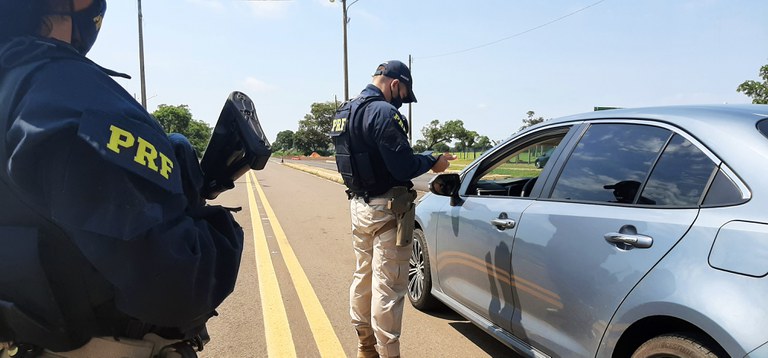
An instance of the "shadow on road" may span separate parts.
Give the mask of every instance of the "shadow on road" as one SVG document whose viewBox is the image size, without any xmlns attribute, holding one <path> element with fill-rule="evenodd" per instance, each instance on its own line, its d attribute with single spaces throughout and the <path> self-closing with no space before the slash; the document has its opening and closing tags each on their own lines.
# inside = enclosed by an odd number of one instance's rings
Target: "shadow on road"
<svg viewBox="0 0 768 358">
<path fill-rule="evenodd" d="M 522 358 L 523 356 L 517 354 L 511 349 L 485 332 L 445 305 L 442 305 L 429 312 L 422 312 L 425 314 L 448 321 L 447 324 L 461 334 L 491 357 Z"/>
</svg>

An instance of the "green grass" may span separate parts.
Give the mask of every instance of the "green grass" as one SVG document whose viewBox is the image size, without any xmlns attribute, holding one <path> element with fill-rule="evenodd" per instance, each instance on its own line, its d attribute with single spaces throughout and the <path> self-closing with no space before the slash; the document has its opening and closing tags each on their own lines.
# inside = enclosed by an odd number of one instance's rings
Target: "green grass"
<svg viewBox="0 0 768 358">
<path fill-rule="evenodd" d="M 505 164 L 493 170 L 488 174 L 515 178 L 522 177 L 535 177 L 539 175 L 541 171 L 540 169 L 536 169 L 533 165 L 526 165 L 526 167 L 518 167 L 515 165 L 511 165 Z"/>
<path fill-rule="evenodd" d="M 529 159 L 527 153 L 522 153 L 516 158 L 516 162 L 503 164 L 492 171 L 489 175 L 496 175 L 504 177 L 531 177 L 538 176 L 541 170 L 536 168 L 533 163 L 536 157 L 532 155 L 530 159 L 530 164 L 528 163 Z M 449 170 L 461 171 L 476 159 L 471 153 L 455 153 L 451 153 L 459 158 L 450 162 Z M 479 157 L 481 153 L 477 153 L 476 156 Z"/>
</svg>

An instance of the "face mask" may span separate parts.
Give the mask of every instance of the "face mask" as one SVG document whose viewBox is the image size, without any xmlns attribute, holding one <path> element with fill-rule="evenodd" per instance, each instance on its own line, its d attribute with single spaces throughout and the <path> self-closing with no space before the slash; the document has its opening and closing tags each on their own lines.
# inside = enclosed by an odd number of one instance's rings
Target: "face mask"
<svg viewBox="0 0 768 358">
<path fill-rule="evenodd" d="M 391 96 L 391 100 L 390 102 L 394 107 L 398 109 L 402 106 L 403 102 L 403 100 L 399 93 L 399 85 L 397 91 L 392 90 L 392 88 L 390 85 Z M 395 92 L 397 92 L 397 98 L 395 98 Z"/>
<path fill-rule="evenodd" d="M 106 9 L 106 0 L 94 0 L 91 5 L 84 9 L 70 14 L 72 21 L 72 45 L 80 54 L 85 55 L 91 48 L 95 42 L 99 32 Z"/>
</svg>

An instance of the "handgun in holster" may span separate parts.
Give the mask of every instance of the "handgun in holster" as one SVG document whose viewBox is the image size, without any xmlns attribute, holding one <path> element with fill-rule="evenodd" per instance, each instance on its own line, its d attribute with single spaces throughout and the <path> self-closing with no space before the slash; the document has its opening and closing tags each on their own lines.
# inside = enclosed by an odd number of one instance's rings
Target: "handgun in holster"
<svg viewBox="0 0 768 358">
<path fill-rule="evenodd" d="M 215 199 L 221 192 L 234 188 L 234 181 L 251 169 L 262 170 L 271 155 L 271 147 L 261 127 L 256 113 L 254 104 L 248 96 L 241 92 L 235 91 L 230 94 L 224 105 L 203 156 L 200 165 L 204 175 L 204 183 L 201 196 L 207 199 Z"/>
<path fill-rule="evenodd" d="M 397 227 L 396 246 L 401 247 L 408 246 L 411 242 L 415 224 L 415 201 L 417 194 L 415 190 L 402 186 L 392 187 L 390 192 L 391 196 L 386 206 L 395 214 L 397 222 Z"/>
</svg>

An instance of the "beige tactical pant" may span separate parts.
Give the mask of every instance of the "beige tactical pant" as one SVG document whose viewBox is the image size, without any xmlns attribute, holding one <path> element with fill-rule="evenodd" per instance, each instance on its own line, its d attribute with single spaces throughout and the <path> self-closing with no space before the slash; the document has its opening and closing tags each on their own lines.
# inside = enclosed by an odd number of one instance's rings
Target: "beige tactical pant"
<svg viewBox="0 0 768 358">
<path fill-rule="evenodd" d="M 356 257 L 356 268 L 350 291 L 350 313 L 352 322 L 361 340 L 372 330 L 374 334 L 378 351 L 381 357 L 399 356 L 399 341 L 401 330 L 404 299 L 407 290 L 409 262 L 412 246 L 396 247 L 396 217 L 386 206 L 387 198 L 373 198 L 367 203 L 361 198 L 352 198 L 350 205 L 354 249 Z"/>
</svg>

